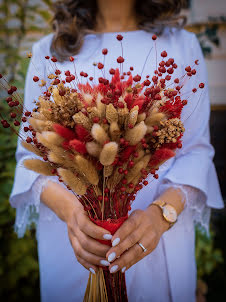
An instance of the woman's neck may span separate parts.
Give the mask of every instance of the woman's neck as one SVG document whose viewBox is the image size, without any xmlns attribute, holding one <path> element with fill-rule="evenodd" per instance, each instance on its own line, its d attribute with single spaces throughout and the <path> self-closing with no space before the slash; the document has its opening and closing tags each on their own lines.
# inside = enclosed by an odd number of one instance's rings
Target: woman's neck
<svg viewBox="0 0 226 302">
<path fill-rule="evenodd" d="M 137 30 L 138 29 L 137 24 L 136 15 L 134 9 L 134 4 L 135 0 L 97 0 L 98 9 L 97 20 L 97 25 L 95 30 L 98 32 L 117 32 Z"/>
</svg>

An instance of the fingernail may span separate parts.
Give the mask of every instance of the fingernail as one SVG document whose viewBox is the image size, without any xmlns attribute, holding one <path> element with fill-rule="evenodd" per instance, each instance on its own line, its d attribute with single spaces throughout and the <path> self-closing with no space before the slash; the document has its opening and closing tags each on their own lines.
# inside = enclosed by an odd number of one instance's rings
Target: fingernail
<svg viewBox="0 0 226 302">
<path fill-rule="evenodd" d="M 93 268 L 89 268 L 89 270 L 92 274 L 96 274 L 95 270 Z"/>
<path fill-rule="evenodd" d="M 112 262 L 116 257 L 116 253 L 115 252 L 111 252 L 113 253 L 109 254 L 108 259 L 109 262 Z"/>
<path fill-rule="evenodd" d="M 123 274 L 125 272 L 126 268 L 127 267 L 123 267 L 121 271 Z"/>
<path fill-rule="evenodd" d="M 111 264 L 106 260 L 100 260 L 100 264 L 104 266 L 109 266 Z"/>
<path fill-rule="evenodd" d="M 111 266 L 110 273 L 113 273 L 117 271 L 118 269 L 118 265 L 114 265 L 112 268 Z"/>
<path fill-rule="evenodd" d="M 112 235 L 110 234 L 105 234 L 104 233 L 103 238 L 107 240 L 111 240 L 112 239 Z"/>
<path fill-rule="evenodd" d="M 119 244 L 120 240 L 120 238 L 117 238 L 113 240 L 112 245 L 114 247 Z"/>
</svg>

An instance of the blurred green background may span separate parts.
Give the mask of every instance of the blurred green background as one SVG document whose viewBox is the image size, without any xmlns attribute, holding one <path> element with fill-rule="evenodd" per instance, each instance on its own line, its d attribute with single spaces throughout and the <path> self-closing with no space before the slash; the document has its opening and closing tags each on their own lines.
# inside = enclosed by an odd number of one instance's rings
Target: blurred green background
<svg viewBox="0 0 226 302">
<path fill-rule="evenodd" d="M 15 217 L 15 210 L 10 207 L 8 199 L 12 187 L 15 167 L 15 160 L 14 155 L 17 141 L 17 137 L 8 130 L 7 131 L 0 126 L 0 245 L 0 301 L 7 301 L 11 302 L 18 301 L 39 301 L 40 297 L 39 290 L 39 279 L 37 249 L 35 235 L 35 229 L 33 228 L 27 232 L 24 238 L 18 239 L 13 229 Z M 51 1 L 45 0 L 40 1 L 30 0 L 0 0 L 0 56 L 1 60 L 0 71 L 8 77 L 8 81 L 18 87 L 22 96 L 25 77 L 28 64 L 28 60 L 25 55 L 31 48 L 32 43 L 39 38 L 50 31 L 51 9 Z M 213 213 L 211 225 L 211 234 L 210 238 L 197 229 L 197 237 L 196 254 L 198 270 L 198 278 L 204 282 L 199 282 L 199 288 L 205 292 L 208 286 L 207 301 L 220 300 L 226 284 L 225 279 L 225 264 L 223 260 L 226 254 L 226 249 L 223 236 L 226 230 L 226 224 L 225 211 L 217 212 Z M 212 26 L 198 34 L 198 37 L 203 35 L 215 45 L 219 42 L 217 36 L 217 26 Z M 211 128 L 213 133 L 217 132 L 216 123 L 220 121 L 225 124 L 225 115 L 221 112 L 216 115 L 216 110 L 212 112 L 211 123 L 215 126 Z M 1 100 L 0 105 L 0 111 L 4 117 L 8 115 L 8 108 L 7 104 L 4 100 L 5 95 L 1 90 L 0 95 Z M 217 135 L 213 134 L 214 139 L 213 143 L 217 150 L 219 147 L 219 140 Z M 221 182 L 223 183 L 222 165 L 218 167 L 218 172 L 221 176 Z M 207 50 L 205 45 L 202 45 L 205 53 L 209 54 L 212 51 L 210 46 Z M 220 119 L 218 115 L 223 115 Z"/>
</svg>

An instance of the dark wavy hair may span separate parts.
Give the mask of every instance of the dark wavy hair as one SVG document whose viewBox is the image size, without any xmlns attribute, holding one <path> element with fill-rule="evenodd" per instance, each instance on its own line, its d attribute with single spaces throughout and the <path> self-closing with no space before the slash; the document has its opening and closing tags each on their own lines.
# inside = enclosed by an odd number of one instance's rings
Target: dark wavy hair
<svg viewBox="0 0 226 302">
<path fill-rule="evenodd" d="M 97 23 L 98 4 L 96 0 L 63 0 L 55 2 L 54 6 L 53 29 L 55 33 L 51 45 L 51 51 L 60 61 L 68 60 L 69 56 L 77 54 L 82 46 L 85 34 L 93 32 Z M 186 21 L 185 17 L 178 17 L 178 15 L 185 4 L 187 0 L 136 0 L 134 9 L 136 14 L 138 25 L 138 29 L 142 29 L 146 31 L 154 31 L 160 34 L 165 26 L 182 27 Z"/>
</svg>

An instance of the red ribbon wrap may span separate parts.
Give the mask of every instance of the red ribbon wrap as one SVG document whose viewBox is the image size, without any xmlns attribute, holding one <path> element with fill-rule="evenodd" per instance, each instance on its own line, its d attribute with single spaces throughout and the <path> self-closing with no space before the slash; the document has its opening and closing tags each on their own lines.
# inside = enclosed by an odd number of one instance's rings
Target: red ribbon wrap
<svg viewBox="0 0 226 302">
<path fill-rule="evenodd" d="M 123 223 L 127 220 L 128 216 L 124 216 L 117 219 L 98 220 L 91 218 L 90 218 L 92 222 L 93 222 L 97 225 L 107 230 L 112 234 L 110 235 L 114 235 L 115 233 Z M 111 246 L 112 244 L 110 240 L 98 240 L 100 243 Z"/>
</svg>

